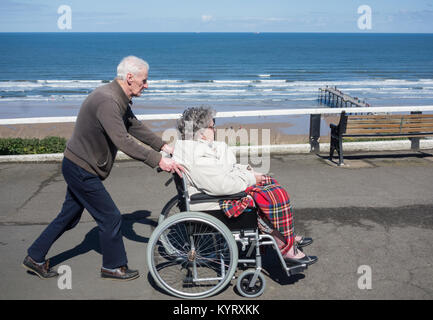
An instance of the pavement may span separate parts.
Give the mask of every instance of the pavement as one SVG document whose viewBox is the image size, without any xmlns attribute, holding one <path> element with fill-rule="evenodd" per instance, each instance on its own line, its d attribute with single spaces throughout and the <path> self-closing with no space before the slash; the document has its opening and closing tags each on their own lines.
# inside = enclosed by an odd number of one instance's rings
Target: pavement
<svg viewBox="0 0 433 320">
<path fill-rule="evenodd" d="M 309 154 L 276 155 L 271 158 L 270 169 L 273 175 L 289 192 L 294 207 L 295 227 L 296 233 L 314 238 L 314 243 L 305 249 L 306 254 L 319 256 L 319 261 L 307 269 L 304 274 L 287 277 L 272 250 L 264 256 L 264 273 L 267 285 L 264 294 L 255 300 L 322 299 L 433 299 L 433 149 L 417 153 L 400 151 L 351 154 L 345 156 L 346 166 L 338 167 L 326 161 L 325 156 Z M 59 211 L 65 195 L 66 187 L 58 162 L 26 163 L 0 163 L 0 299 L 60 299 L 108 299 L 177 300 L 157 287 L 147 270 L 145 254 L 148 240 L 157 223 L 158 216 L 165 203 L 175 194 L 174 185 L 164 186 L 170 174 L 158 172 L 137 161 L 117 161 L 110 176 L 104 183 L 123 215 L 122 229 L 130 267 L 140 269 L 141 277 L 133 281 L 122 283 L 100 279 L 99 272 L 102 260 L 96 224 L 86 211 L 79 224 L 56 241 L 47 256 L 56 270 L 71 269 L 71 286 L 57 279 L 42 280 L 21 267 L 27 249 Z M 209 300 L 244 300 L 236 292 L 234 279 L 231 285 Z"/>
</svg>

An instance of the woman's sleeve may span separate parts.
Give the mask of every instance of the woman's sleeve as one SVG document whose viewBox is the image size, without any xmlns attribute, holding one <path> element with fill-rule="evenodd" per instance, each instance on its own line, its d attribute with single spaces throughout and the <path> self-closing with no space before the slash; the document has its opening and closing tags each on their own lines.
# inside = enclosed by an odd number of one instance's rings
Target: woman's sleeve
<svg viewBox="0 0 433 320">
<path fill-rule="evenodd" d="M 248 187 L 255 184 L 256 180 L 252 171 L 232 163 L 231 158 L 233 154 L 229 154 L 226 152 L 231 152 L 226 145 L 226 147 L 221 149 L 217 155 L 207 154 L 202 154 L 195 158 L 195 162 L 189 173 L 192 180 L 198 190 L 211 195 L 223 195 L 234 194 L 243 191 Z"/>
</svg>

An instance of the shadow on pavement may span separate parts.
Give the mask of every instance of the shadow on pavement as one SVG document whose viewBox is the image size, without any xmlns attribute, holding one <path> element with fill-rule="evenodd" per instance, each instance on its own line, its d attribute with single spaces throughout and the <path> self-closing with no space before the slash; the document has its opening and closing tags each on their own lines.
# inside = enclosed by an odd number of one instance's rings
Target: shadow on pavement
<svg viewBox="0 0 433 320">
<path fill-rule="evenodd" d="M 263 258 L 262 272 L 272 280 L 282 286 L 287 286 L 292 285 L 301 280 L 305 278 L 305 274 L 297 274 L 289 277 L 286 272 L 281 265 L 279 258 L 273 249 L 267 249 L 265 254 L 261 257 Z M 152 288 L 160 293 L 164 294 L 166 297 L 177 298 L 166 291 L 162 289 L 157 285 L 150 272 L 148 272 L 147 276 L 148 282 Z M 244 298 L 238 291 L 236 285 L 237 279 L 234 279 L 224 288 L 219 291 L 213 296 L 217 296 L 224 293 L 226 290 L 230 290 L 230 287 L 239 298 Z M 245 268 L 242 264 L 238 264 L 238 269 L 236 273 L 238 277 L 243 271 L 250 270 L 254 270 L 253 266 Z"/>
<path fill-rule="evenodd" d="M 169 298 L 181 299 L 179 298 L 178 298 L 173 295 L 162 289 L 157 285 L 150 272 L 148 272 L 147 275 L 148 284 L 155 290 L 164 295 L 168 298 L 171 297 Z"/>
<path fill-rule="evenodd" d="M 102 255 L 99 240 L 99 232 L 98 227 L 93 227 L 86 235 L 83 241 L 78 245 L 70 249 L 50 258 L 50 266 L 53 267 L 64 262 L 64 261 L 89 252 L 93 250 Z M 132 241 L 147 243 L 150 238 L 139 235 L 134 231 L 133 226 L 135 223 L 139 223 L 156 227 L 157 222 L 149 219 L 151 212 L 146 210 L 141 210 L 128 214 L 122 214 L 122 233 L 124 237 Z"/>
<path fill-rule="evenodd" d="M 351 160 L 361 160 L 380 159 L 384 160 L 385 159 L 397 160 L 406 158 L 411 159 L 416 159 L 414 158 L 421 159 L 427 157 L 432 157 L 433 155 L 429 153 L 422 151 L 417 151 L 415 150 L 411 152 L 399 153 L 385 153 L 378 151 L 375 154 L 375 151 L 371 151 L 367 153 L 348 151 L 344 152 L 344 159 Z M 319 153 L 321 154 L 316 154 L 320 159 L 325 160 L 329 160 L 329 153 L 327 154 Z M 338 161 L 338 154 L 334 152 L 334 155 L 332 159 Z"/>
<path fill-rule="evenodd" d="M 288 276 L 286 271 L 284 270 L 279 258 L 277 254 L 274 249 L 268 248 L 267 247 L 266 252 L 263 256 L 263 270 L 268 277 L 277 283 L 281 285 L 291 285 L 306 277 L 304 274 L 297 274 L 292 276 Z"/>
</svg>

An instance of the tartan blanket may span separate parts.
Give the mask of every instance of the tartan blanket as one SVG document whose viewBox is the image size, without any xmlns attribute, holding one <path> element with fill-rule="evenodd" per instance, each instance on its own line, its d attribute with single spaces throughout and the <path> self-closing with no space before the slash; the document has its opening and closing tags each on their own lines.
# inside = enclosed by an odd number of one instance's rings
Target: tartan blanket
<svg viewBox="0 0 433 320">
<path fill-rule="evenodd" d="M 265 176 L 265 181 L 247 188 L 245 192 L 249 195 L 239 200 L 223 200 L 219 202 L 220 207 L 229 218 L 236 218 L 248 208 L 252 208 L 256 205 L 258 210 L 259 229 L 263 232 L 271 234 L 276 240 L 279 247 L 283 254 L 289 250 L 294 243 L 294 224 L 292 212 L 292 207 L 290 203 L 290 196 L 280 184 L 276 180 L 269 176 Z"/>
</svg>

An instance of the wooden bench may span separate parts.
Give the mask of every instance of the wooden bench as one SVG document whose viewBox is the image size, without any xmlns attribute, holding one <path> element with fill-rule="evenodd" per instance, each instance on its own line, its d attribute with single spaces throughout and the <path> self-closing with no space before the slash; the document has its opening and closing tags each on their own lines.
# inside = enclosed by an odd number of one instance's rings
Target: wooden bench
<svg viewBox="0 0 433 320">
<path fill-rule="evenodd" d="M 412 139 L 412 150 L 419 150 L 419 137 L 433 136 L 433 115 L 421 114 L 391 115 L 348 115 L 343 111 L 340 117 L 339 125 L 330 124 L 331 133 L 330 156 L 331 162 L 335 149 L 339 157 L 339 166 L 344 164 L 343 153 L 343 146 L 342 141 L 344 137 L 369 137 L 392 138 L 406 137 Z"/>
</svg>

